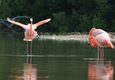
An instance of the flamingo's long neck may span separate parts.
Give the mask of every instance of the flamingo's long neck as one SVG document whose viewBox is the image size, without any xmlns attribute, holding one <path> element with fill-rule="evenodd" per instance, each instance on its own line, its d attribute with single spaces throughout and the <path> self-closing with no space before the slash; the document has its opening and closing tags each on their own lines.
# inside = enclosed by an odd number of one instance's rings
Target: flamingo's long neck
<svg viewBox="0 0 115 80">
<path fill-rule="evenodd" d="M 29 31 L 30 35 L 32 35 L 32 22 L 31 20 L 30 26 L 30 30 Z"/>
</svg>

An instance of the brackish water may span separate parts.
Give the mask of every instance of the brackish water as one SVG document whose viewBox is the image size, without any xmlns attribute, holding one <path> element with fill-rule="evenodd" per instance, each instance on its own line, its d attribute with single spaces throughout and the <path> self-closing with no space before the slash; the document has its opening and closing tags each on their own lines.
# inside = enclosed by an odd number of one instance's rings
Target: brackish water
<svg viewBox="0 0 115 80">
<path fill-rule="evenodd" d="M 33 41 L 33 43 L 32 48 L 33 46 L 32 53 L 33 53 L 32 60 L 33 58 L 32 62 L 36 68 L 37 70 L 37 80 L 88 80 L 88 70 L 90 59 L 92 59 L 96 58 L 97 54 L 97 50 L 96 48 L 94 49 L 90 47 L 87 43 L 88 42 L 70 41 L 65 41 L 41 40 L 37 39 Z M 17 76 L 23 76 L 23 71 L 24 63 L 25 65 L 27 59 L 26 54 L 26 42 L 23 41 L 23 37 L 22 37 L 14 36 L 2 35 L 0 37 L 0 80 L 17 80 L 16 77 Z M 115 49 L 111 49 L 107 48 L 104 50 L 105 56 L 104 54 L 104 59 L 107 61 L 111 61 L 112 65 L 115 66 Z M 114 77 L 114 75 L 112 76 Z M 108 80 L 107 78 L 106 80 Z"/>
</svg>

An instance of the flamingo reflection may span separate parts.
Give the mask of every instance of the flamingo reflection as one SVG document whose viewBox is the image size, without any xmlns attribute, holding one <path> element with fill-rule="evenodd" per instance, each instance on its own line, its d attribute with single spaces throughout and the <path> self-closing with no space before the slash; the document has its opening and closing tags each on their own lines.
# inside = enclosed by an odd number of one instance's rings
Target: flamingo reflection
<svg viewBox="0 0 115 80">
<path fill-rule="evenodd" d="M 113 80 L 114 68 L 112 64 L 111 65 L 111 61 L 106 61 L 104 64 L 103 61 L 98 61 L 100 60 L 96 61 L 92 61 L 89 63 L 88 70 L 88 79 L 91 80 Z"/>
<path fill-rule="evenodd" d="M 24 64 L 23 73 L 23 75 L 21 76 L 16 76 L 16 80 L 37 80 L 37 70 L 35 66 L 36 65 L 30 64 Z"/>
<path fill-rule="evenodd" d="M 25 64 L 24 67 L 24 77 L 23 75 L 24 80 L 37 80 L 37 69 L 31 64 Z"/>
</svg>

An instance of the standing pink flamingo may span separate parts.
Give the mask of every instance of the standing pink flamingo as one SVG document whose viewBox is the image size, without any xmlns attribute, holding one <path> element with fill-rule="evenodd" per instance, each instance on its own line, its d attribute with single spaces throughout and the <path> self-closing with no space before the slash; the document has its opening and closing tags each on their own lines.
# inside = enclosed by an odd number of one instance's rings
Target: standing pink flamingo
<svg viewBox="0 0 115 80">
<path fill-rule="evenodd" d="M 97 55 L 99 59 L 99 55 L 101 52 L 101 57 L 104 57 L 104 52 L 103 48 L 107 47 L 114 48 L 113 44 L 112 43 L 110 40 L 110 38 L 112 35 L 101 29 L 92 28 L 89 32 L 88 40 L 90 45 L 92 46 L 90 47 L 94 47 L 92 48 L 97 47 L 98 47 L 98 54 Z"/>
<path fill-rule="evenodd" d="M 37 27 L 42 25 L 50 21 L 52 19 L 49 19 L 43 20 L 35 24 L 33 24 L 33 19 L 31 17 L 30 21 L 32 22 L 27 25 L 25 25 L 21 23 L 15 21 L 8 18 L 7 17 L 7 21 L 13 24 L 17 25 L 21 27 L 25 30 L 25 36 L 23 40 L 26 41 L 31 41 L 38 35 L 36 31 L 35 30 Z"/>
</svg>

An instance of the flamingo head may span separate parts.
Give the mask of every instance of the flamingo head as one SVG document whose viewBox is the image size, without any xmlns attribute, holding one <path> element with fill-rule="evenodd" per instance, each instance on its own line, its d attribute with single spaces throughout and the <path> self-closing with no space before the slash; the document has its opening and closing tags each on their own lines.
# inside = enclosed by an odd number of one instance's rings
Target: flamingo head
<svg viewBox="0 0 115 80">
<path fill-rule="evenodd" d="M 30 17 L 30 21 L 33 22 L 33 19 L 31 18 Z"/>
<path fill-rule="evenodd" d="M 90 46 L 94 48 L 95 47 L 97 46 L 95 39 L 93 36 L 89 36 L 89 38 L 88 38 Z"/>
</svg>

